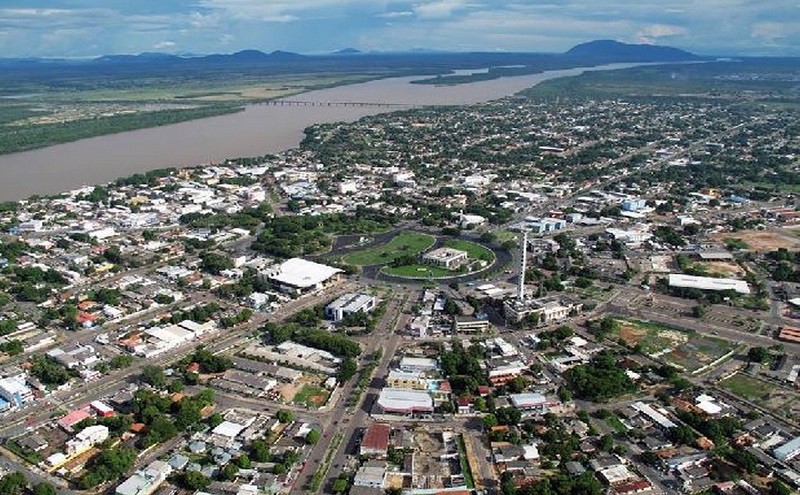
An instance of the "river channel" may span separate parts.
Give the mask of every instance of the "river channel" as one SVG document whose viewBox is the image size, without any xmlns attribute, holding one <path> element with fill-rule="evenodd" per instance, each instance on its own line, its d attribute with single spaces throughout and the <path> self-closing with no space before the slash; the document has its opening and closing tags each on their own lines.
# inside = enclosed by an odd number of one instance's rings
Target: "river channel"
<svg viewBox="0 0 800 495">
<path fill-rule="evenodd" d="M 454 86 L 442 86 L 411 84 L 417 77 L 391 78 L 309 92 L 289 98 L 292 102 L 313 102 L 317 105 L 249 105 L 243 112 L 196 120 L 165 126 L 96 137 L 31 151 L 0 156 L 0 201 L 20 200 L 35 194 L 54 194 L 89 184 L 99 184 L 139 172 L 171 166 L 188 166 L 222 161 L 227 158 L 256 156 L 283 151 L 298 146 L 305 128 L 316 123 L 349 122 L 365 116 L 401 109 L 405 106 L 460 105 L 484 102 L 508 96 L 549 79 L 576 75 L 589 70 L 608 70 L 629 67 L 641 64 L 613 64 L 596 67 L 549 71 L 538 74 L 509 77 Z M 327 105 L 327 103 L 371 103 L 397 106 L 357 106 Z"/>
</svg>

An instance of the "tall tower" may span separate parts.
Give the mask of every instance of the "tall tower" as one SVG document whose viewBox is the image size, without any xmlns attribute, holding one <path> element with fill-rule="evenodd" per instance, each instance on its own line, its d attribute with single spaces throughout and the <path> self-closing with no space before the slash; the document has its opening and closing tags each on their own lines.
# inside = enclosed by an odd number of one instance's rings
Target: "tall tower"
<svg viewBox="0 0 800 495">
<path fill-rule="evenodd" d="M 528 231 L 523 231 L 522 242 L 520 249 L 519 281 L 517 291 L 517 298 L 518 302 L 524 301 L 525 291 L 524 287 L 525 283 L 525 278 L 527 254 Z"/>
</svg>

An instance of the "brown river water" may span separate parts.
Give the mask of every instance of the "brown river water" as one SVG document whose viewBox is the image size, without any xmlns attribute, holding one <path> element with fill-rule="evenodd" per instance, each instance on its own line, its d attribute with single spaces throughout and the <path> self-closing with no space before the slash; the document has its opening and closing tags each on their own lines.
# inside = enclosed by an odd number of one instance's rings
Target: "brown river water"
<svg viewBox="0 0 800 495">
<path fill-rule="evenodd" d="M 327 103 L 372 103 L 415 106 L 438 105 L 461 105 L 485 102 L 511 95 L 545 80 L 579 74 L 587 70 L 607 70 L 629 67 L 641 64 L 613 64 L 596 67 L 549 71 L 533 75 L 509 77 L 454 86 L 441 86 L 410 84 L 416 77 L 392 78 L 308 92 L 287 99 L 294 101 L 318 102 L 316 106 L 249 105 L 243 112 L 201 119 L 165 126 L 96 137 L 31 151 L 0 156 L 0 201 L 20 200 L 35 194 L 55 194 L 89 184 L 99 184 L 136 173 L 164 167 L 217 163 L 227 158 L 256 156 L 283 151 L 296 147 L 302 139 L 304 129 L 316 123 L 351 122 L 361 117 L 401 109 L 396 106 L 327 106 Z"/>
</svg>

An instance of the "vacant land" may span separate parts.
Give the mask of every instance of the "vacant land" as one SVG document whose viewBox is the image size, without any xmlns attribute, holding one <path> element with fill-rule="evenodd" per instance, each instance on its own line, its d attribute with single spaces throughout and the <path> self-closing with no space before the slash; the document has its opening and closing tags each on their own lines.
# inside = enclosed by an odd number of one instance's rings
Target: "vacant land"
<svg viewBox="0 0 800 495">
<path fill-rule="evenodd" d="M 720 383 L 722 387 L 741 397 L 751 401 L 757 401 L 769 398 L 773 388 L 766 383 L 742 373 L 738 373 Z"/>
<path fill-rule="evenodd" d="M 746 276 L 746 273 L 744 269 L 736 263 L 723 261 L 715 261 L 713 262 L 700 262 L 693 265 L 693 267 L 701 269 L 710 276 L 731 277 L 737 278 Z"/>
<path fill-rule="evenodd" d="M 637 320 L 619 319 L 620 327 L 618 331 L 618 338 L 624 341 L 628 346 L 637 348 L 644 354 L 659 358 L 668 363 L 686 371 L 695 371 L 711 363 L 724 356 L 734 349 L 734 345 L 727 341 L 696 332 L 684 331 L 652 323 Z"/>
<path fill-rule="evenodd" d="M 716 240 L 735 239 L 741 239 L 749 246 L 748 250 L 755 252 L 768 252 L 783 248 L 794 251 L 800 249 L 800 241 L 789 234 L 785 234 L 769 231 L 763 231 L 749 230 L 730 233 L 725 233 L 714 236 Z"/>
<path fill-rule="evenodd" d="M 349 264 L 360 266 L 387 264 L 403 256 L 414 256 L 431 247 L 435 243 L 435 239 L 432 235 L 409 232 L 402 232 L 396 236 L 387 244 L 352 253 L 344 257 L 344 261 Z"/>
</svg>

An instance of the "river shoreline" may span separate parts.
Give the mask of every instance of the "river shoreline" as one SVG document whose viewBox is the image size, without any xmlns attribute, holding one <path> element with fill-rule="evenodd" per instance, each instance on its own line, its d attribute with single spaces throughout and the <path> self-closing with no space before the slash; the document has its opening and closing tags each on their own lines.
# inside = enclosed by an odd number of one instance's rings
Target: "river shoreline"
<svg viewBox="0 0 800 495">
<path fill-rule="evenodd" d="M 94 137 L 34 150 L 0 156 L 0 201 L 16 201 L 35 195 L 57 194 L 86 185 L 105 183 L 126 176 L 164 167 L 185 167 L 222 162 L 226 159 L 279 153 L 299 146 L 306 128 L 315 124 L 354 121 L 366 116 L 396 111 L 404 107 L 469 105 L 494 100 L 512 95 L 546 80 L 577 75 L 587 71 L 622 69 L 643 64 L 612 64 L 600 66 L 557 70 L 446 87 L 412 84 L 420 75 L 381 79 L 300 93 L 285 99 L 297 102 L 319 103 L 319 105 L 291 106 L 255 104 L 246 106 L 244 111 L 156 127 Z M 366 104 L 362 106 L 349 106 L 341 104 L 354 102 Z"/>
</svg>

